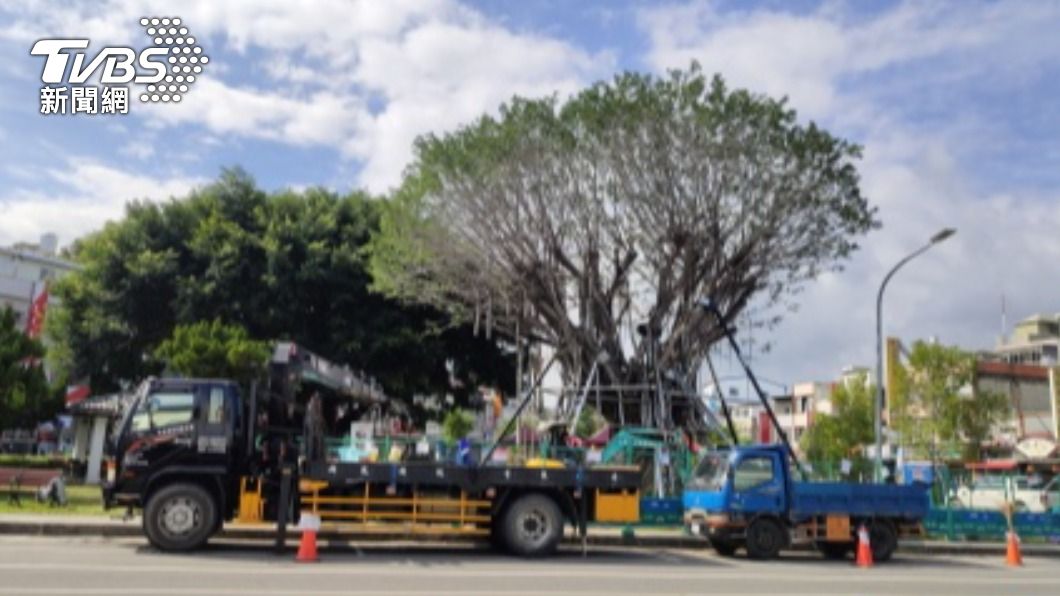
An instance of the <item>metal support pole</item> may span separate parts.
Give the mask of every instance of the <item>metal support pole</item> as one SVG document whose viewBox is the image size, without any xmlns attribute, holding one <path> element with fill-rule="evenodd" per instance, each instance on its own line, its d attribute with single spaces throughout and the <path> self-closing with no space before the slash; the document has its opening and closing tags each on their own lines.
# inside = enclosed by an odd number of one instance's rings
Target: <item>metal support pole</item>
<svg viewBox="0 0 1060 596">
<path fill-rule="evenodd" d="M 293 475 L 292 465 L 286 464 L 281 464 L 281 471 L 279 501 L 277 504 L 277 534 L 275 544 L 275 551 L 279 554 L 283 552 L 285 548 L 285 544 L 288 520 L 288 509 L 290 505 L 290 498 Z"/>
<path fill-rule="evenodd" d="M 885 276 L 881 284 L 877 295 L 876 314 L 876 397 L 874 407 L 874 481 L 878 483 L 882 481 L 882 413 L 884 406 L 883 369 L 883 361 L 882 304 L 884 292 L 888 283 L 898 270 L 911 260 L 925 252 L 933 246 L 953 235 L 956 231 L 951 228 L 946 228 L 935 234 L 928 243 L 901 259 Z"/>
<path fill-rule="evenodd" d="M 547 374 L 552 365 L 557 359 L 558 352 L 554 354 L 533 384 L 526 392 L 517 408 L 501 432 L 497 434 L 489 448 L 483 455 L 480 460 L 479 465 L 485 465 L 493 454 L 500 443 L 514 424 L 515 424 L 525 408 L 531 401 L 535 392 Z"/>
<path fill-rule="evenodd" d="M 256 379 L 251 381 L 250 388 L 249 403 L 245 427 L 247 432 L 246 441 L 246 449 L 245 454 L 248 458 L 254 453 L 255 441 L 257 429 L 257 413 L 258 401 L 257 397 L 258 385 L 258 380 Z"/>
<path fill-rule="evenodd" d="M 739 445 L 739 439 L 738 434 L 735 428 L 733 420 L 717 375 L 711 359 L 708 352 L 706 356 L 706 360 L 711 377 L 712 383 L 718 392 L 720 404 L 722 409 L 734 447 Z"/>
<path fill-rule="evenodd" d="M 733 352 L 743 369 L 745 374 L 755 390 L 781 440 L 786 447 L 792 460 L 804 481 L 807 475 L 788 438 L 787 433 L 783 430 L 758 381 L 744 359 L 732 331 L 714 302 L 708 299 L 699 301 L 700 306 L 709 313 L 714 315 L 727 339 Z"/>
</svg>

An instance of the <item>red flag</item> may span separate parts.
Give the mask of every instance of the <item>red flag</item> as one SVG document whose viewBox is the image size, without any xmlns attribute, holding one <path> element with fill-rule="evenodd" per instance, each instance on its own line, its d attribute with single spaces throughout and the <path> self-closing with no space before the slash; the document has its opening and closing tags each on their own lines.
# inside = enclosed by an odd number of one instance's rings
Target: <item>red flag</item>
<svg viewBox="0 0 1060 596">
<path fill-rule="evenodd" d="M 65 402 L 67 406 L 72 405 L 85 399 L 90 396 L 90 387 L 86 384 L 80 384 L 78 385 L 72 385 L 68 386 L 66 391 Z"/>
<path fill-rule="evenodd" d="M 32 338 L 39 338 L 43 330 L 44 319 L 46 311 L 48 299 L 48 290 L 46 285 L 33 301 L 28 314 L 26 328 L 26 335 Z"/>
</svg>

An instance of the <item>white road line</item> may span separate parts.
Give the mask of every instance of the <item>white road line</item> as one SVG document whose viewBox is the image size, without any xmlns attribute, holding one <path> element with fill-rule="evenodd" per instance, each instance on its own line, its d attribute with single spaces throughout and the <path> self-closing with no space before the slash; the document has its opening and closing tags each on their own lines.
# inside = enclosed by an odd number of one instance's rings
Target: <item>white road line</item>
<svg viewBox="0 0 1060 596">
<path fill-rule="evenodd" d="M 308 593 L 325 595 L 334 594 L 378 594 L 380 589 L 362 590 L 344 588 L 336 590 L 320 590 L 315 588 L 308 592 L 304 589 L 300 590 L 263 590 L 259 588 L 189 588 L 187 589 L 151 589 L 152 596 L 167 594 L 183 596 L 214 595 L 220 596 L 249 594 L 267 596 L 302 596 Z M 36 594 L 45 595 L 52 594 L 105 595 L 134 594 L 138 596 L 144 593 L 143 588 L 131 589 L 101 588 L 0 588 L 0 594 Z M 494 589 L 484 590 L 466 589 L 445 591 L 432 588 L 425 588 L 421 590 L 386 590 L 387 595 L 402 596 L 414 596 L 426 594 L 436 594 L 440 596 L 461 596 L 467 594 L 480 594 L 488 596 L 494 594 L 541 594 L 540 590 L 498 590 Z M 571 591 L 559 591 L 549 590 L 547 594 L 558 596 L 615 596 L 615 592 L 611 591 L 588 592 L 583 590 Z"/>
<path fill-rule="evenodd" d="M 135 564 L 113 565 L 64 563 L 0 563 L 0 570 L 12 572 L 54 572 L 128 575 L 185 572 L 198 575 L 235 576 L 244 575 L 293 576 L 349 576 L 372 577 L 421 576 L 453 578 L 518 578 L 541 579 L 543 571 L 550 578 L 618 579 L 622 577 L 635 577 L 639 580 L 666 581 L 728 579 L 744 579 L 755 574 L 756 569 L 729 570 L 706 569 L 697 571 L 650 570 L 629 566 L 619 569 L 610 566 L 576 569 L 550 567 L 546 569 L 539 567 L 485 570 L 481 569 L 447 569 L 438 565 L 418 566 L 404 565 L 383 567 L 362 563 L 343 567 L 340 562 L 327 565 L 297 566 L 294 562 L 268 566 L 174 565 L 145 565 Z M 818 583 L 832 581 L 884 584 L 951 585 L 996 581 L 1008 586 L 1060 586 L 1060 577 L 1020 577 L 1002 568 L 942 577 L 898 575 L 902 569 L 864 571 L 851 568 L 841 572 L 823 572 L 803 573 L 807 568 L 801 566 L 787 569 L 799 573 L 778 575 L 782 568 L 758 569 L 759 575 L 775 575 L 787 583 Z"/>
</svg>

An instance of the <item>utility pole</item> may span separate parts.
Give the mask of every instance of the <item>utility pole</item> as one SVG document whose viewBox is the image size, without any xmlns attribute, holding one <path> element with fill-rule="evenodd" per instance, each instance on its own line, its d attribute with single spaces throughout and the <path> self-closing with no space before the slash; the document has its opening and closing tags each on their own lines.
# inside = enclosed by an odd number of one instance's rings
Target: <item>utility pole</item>
<svg viewBox="0 0 1060 596">
<path fill-rule="evenodd" d="M 954 228 L 944 228 L 931 237 L 928 243 L 914 251 L 899 261 L 885 276 L 878 291 L 876 309 L 876 398 L 874 406 L 874 440 L 875 450 L 874 473 L 874 481 L 878 483 L 882 481 L 882 412 L 884 404 L 882 342 L 883 344 L 882 321 L 882 304 L 884 291 L 889 281 L 900 268 L 910 261 L 956 233 Z"/>
</svg>

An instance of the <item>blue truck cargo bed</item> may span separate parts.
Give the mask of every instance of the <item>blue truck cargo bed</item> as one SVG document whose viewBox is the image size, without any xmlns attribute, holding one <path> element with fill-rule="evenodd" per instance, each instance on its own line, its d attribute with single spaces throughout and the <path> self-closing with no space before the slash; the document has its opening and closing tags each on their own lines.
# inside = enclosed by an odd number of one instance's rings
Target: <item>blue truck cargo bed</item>
<svg viewBox="0 0 1060 596">
<path fill-rule="evenodd" d="M 854 516 L 899 517 L 918 519 L 926 516 L 930 508 L 929 486 L 925 484 L 895 485 L 836 483 L 794 482 L 792 486 L 791 516 L 797 518 L 829 514 L 848 514 Z"/>
</svg>

